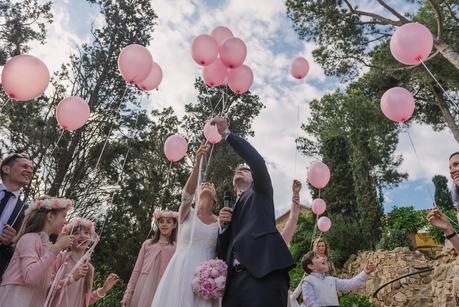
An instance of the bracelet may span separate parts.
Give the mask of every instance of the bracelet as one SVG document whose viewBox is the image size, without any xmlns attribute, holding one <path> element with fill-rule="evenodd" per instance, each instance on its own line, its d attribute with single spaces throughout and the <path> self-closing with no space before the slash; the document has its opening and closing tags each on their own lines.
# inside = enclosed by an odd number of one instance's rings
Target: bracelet
<svg viewBox="0 0 459 307">
<path fill-rule="evenodd" d="M 451 234 L 447 235 L 445 235 L 446 240 L 447 239 L 450 239 L 457 235 L 457 234 L 454 230 Z"/>
<path fill-rule="evenodd" d="M 99 287 L 96 291 L 97 296 L 100 298 L 104 298 L 106 294 L 102 295 L 98 292 L 102 289 L 100 288 Z"/>
</svg>

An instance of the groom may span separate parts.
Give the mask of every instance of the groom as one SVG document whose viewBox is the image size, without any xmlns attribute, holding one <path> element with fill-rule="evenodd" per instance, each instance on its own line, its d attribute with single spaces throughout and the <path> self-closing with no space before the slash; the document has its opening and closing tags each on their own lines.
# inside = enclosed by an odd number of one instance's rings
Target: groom
<svg viewBox="0 0 459 307">
<path fill-rule="evenodd" d="M 221 117 L 215 117 L 211 123 L 217 126 L 219 132 L 233 149 L 248 165 L 238 167 L 233 178 L 233 186 L 237 194 L 237 199 L 233 210 L 224 207 L 220 212 L 219 218 L 221 225 L 218 238 L 217 247 L 218 257 L 225 260 L 228 266 L 228 275 L 222 307 L 283 307 L 287 306 L 289 282 L 288 271 L 294 267 L 295 263 L 284 241 L 276 228 L 275 222 L 272 183 L 266 165 L 261 155 L 244 139 L 229 131 L 227 120 Z"/>
</svg>

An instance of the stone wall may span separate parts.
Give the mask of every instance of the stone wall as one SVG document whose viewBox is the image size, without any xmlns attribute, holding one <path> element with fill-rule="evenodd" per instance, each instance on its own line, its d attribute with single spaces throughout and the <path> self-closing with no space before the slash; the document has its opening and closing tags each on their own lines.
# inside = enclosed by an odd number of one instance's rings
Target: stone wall
<svg viewBox="0 0 459 307">
<path fill-rule="evenodd" d="M 351 256 L 349 260 L 346 262 L 340 275 L 343 278 L 350 278 L 363 270 L 366 260 L 369 259 L 377 266 L 375 272 L 371 274 L 370 278 L 365 287 L 354 292 L 368 296 L 373 303 L 377 306 L 433 306 L 437 307 L 452 306 L 459 306 L 455 299 L 459 300 L 459 261 L 456 260 L 456 256 L 454 250 L 445 248 L 440 252 L 438 252 L 434 260 L 430 260 L 418 251 L 411 251 L 407 248 L 397 248 L 391 251 L 386 251 L 364 252 L 356 256 Z M 373 292 L 380 286 L 402 275 L 421 269 L 426 267 L 431 267 L 435 269 L 431 272 L 426 272 L 401 279 L 387 286 L 380 290 L 376 299 L 372 297 Z"/>
</svg>

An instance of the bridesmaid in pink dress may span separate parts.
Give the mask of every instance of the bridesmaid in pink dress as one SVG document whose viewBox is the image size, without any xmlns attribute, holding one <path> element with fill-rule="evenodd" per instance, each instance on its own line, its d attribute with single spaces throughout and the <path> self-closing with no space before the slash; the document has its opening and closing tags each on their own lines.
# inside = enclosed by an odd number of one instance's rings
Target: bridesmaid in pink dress
<svg viewBox="0 0 459 307">
<path fill-rule="evenodd" d="M 70 252 L 60 253 L 53 265 L 53 278 L 57 278 L 60 280 L 55 280 L 56 289 L 52 289 L 52 293 L 48 295 L 52 298 L 46 306 L 61 307 L 86 307 L 94 303 L 104 297 L 119 280 L 118 276 L 112 273 L 107 278 L 103 286 L 93 291 L 94 267 L 87 260 L 82 262 L 77 268 L 76 266 L 87 250 L 90 244 L 96 240 L 97 235 L 95 231 L 93 222 L 85 218 L 77 217 L 63 228 L 63 233 L 71 233 L 74 237 L 74 241 L 72 246 Z"/>
<path fill-rule="evenodd" d="M 151 239 L 146 240 L 143 244 L 140 251 L 134 268 L 122 301 L 122 306 L 127 307 L 150 307 L 152 303 L 159 282 L 167 266 L 175 251 L 176 247 L 175 243 L 177 230 L 177 221 L 178 213 L 171 211 L 160 211 L 158 210 L 154 212 L 152 224 L 156 226 L 156 230 Z"/>
<path fill-rule="evenodd" d="M 49 238 L 50 234 L 59 234 L 65 223 L 65 217 L 68 210 L 72 205 L 71 201 L 67 199 L 53 198 L 45 197 L 37 200 L 28 206 L 22 226 L 14 240 L 16 247 L 11 261 L 3 276 L 3 280 L 0 289 L 0 298 L 1 306 L 16 307 L 31 307 L 42 306 L 45 302 L 48 287 L 50 286 L 52 265 L 57 255 L 60 251 L 70 247 L 73 242 L 73 237 L 66 235 L 60 236 L 54 245 L 50 243 Z"/>
</svg>

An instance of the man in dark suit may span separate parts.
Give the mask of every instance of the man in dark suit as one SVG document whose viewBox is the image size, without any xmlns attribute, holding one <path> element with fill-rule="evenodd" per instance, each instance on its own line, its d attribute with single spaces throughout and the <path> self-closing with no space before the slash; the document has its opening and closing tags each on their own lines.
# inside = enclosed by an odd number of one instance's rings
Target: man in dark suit
<svg viewBox="0 0 459 307">
<path fill-rule="evenodd" d="M 217 245 L 217 251 L 218 257 L 225 260 L 228 266 L 227 282 L 223 299 L 223 307 L 283 307 L 287 305 L 288 297 L 289 280 L 288 271 L 294 267 L 295 263 L 284 241 L 276 228 L 275 220 L 272 183 L 264 159 L 246 140 L 229 131 L 226 119 L 217 116 L 212 122 L 226 141 L 245 162 L 248 166 L 237 167 L 233 180 L 233 186 L 238 196 L 233 210 L 226 208 L 222 209 L 219 216 L 220 227 Z"/>
<path fill-rule="evenodd" d="M 32 163 L 25 155 L 19 154 L 11 154 L 4 159 L 0 165 L 0 174 L 2 181 L 0 184 L 0 280 L 10 261 L 14 251 L 11 245 L 11 241 L 18 231 L 22 223 L 26 206 L 21 200 L 19 195 L 22 188 L 30 183 L 33 173 Z"/>
</svg>

